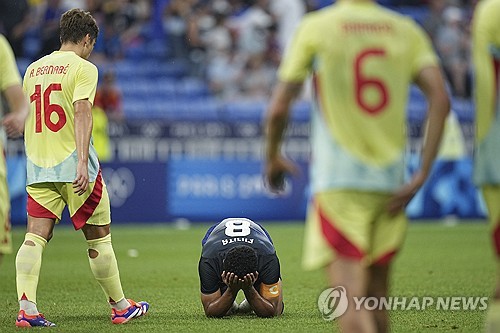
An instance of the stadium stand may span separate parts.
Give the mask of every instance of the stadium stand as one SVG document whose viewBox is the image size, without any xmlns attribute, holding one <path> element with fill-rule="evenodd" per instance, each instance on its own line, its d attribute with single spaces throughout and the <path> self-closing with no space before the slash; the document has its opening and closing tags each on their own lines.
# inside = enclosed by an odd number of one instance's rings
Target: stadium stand
<svg viewBox="0 0 500 333">
<path fill-rule="evenodd" d="M 230 100 L 221 99 L 211 92 L 210 83 L 205 76 L 193 74 L 192 69 L 194 65 L 191 59 L 174 58 L 171 41 L 164 29 L 164 13 L 168 7 L 175 5 L 176 0 L 157 0 L 152 2 L 147 20 L 143 22 L 135 39 L 122 47 L 124 50 L 122 59 L 107 59 L 97 62 L 102 72 L 113 70 L 116 76 L 116 82 L 123 95 L 123 110 L 126 119 L 148 118 L 169 120 L 182 119 L 194 119 L 199 116 L 201 120 L 208 119 L 260 119 L 264 110 L 268 95 L 260 98 L 245 98 L 244 92 Z M 204 19 L 209 21 L 210 16 L 223 13 L 227 19 L 227 26 L 233 27 L 245 11 L 240 8 L 250 8 L 250 1 L 233 1 L 232 4 L 240 9 L 230 12 L 220 3 L 230 4 L 225 1 L 190 1 L 195 7 L 206 6 L 210 12 Z M 413 18 L 422 25 L 431 12 L 425 2 L 381 0 L 381 4 Z M 18 57 L 18 64 L 22 73 L 41 47 L 37 29 L 28 29 L 25 35 L 24 45 L 25 57 Z M 425 106 L 423 97 L 416 88 L 410 91 L 408 109 L 409 119 L 420 119 Z M 473 105 L 469 100 L 455 97 L 453 110 L 458 114 L 460 119 L 465 118 L 469 120 L 473 117 Z M 299 119 L 307 119 L 309 106 L 305 99 L 296 105 L 293 116 Z M 330 0 L 305 1 L 308 10 L 321 8 L 331 3 Z M 183 17 L 188 25 L 196 8 Z M 104 10 L 102 7 L 95 10 Z"/>
</svg>

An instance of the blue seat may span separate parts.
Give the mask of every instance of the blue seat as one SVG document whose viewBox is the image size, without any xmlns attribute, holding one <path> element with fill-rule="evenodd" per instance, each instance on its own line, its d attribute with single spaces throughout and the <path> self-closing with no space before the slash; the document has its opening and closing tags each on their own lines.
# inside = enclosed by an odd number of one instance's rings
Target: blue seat
<svg viewBox="0 0 500 333">
<path fill-rule="evenodd" d="M 147 116 L 145 116 L 146 110 L 145 103 L 139 100 L 133 99 L 127 99 L 129 100 L 124 100 L 123 106 L 124 114 L 126 118 L 147 118 Z"/>
<path fill-rule="evenodd" d="M 456 98 L 452 99 L 452 109 L 456 114 L 459 120 L 459 121 L 470 122 L 475 120 L 475 110 L 474 103 L 472 99 L 467 99 Z"/>
<path fill-rule="evenodd" d="M 180 82 L 177 86 L 177 92 L 180 97 L 189 98 L 206 98 L 209 94 L 209 90 L 207 84 L 203 81 L 199 79 L 195 78 L 186 78 Z"/>
<path fill-rule="evenodd" d="M 426 6 L 401 6 L 396 9 L 399 13 L 400 13 L 411 17 L 420 24 L 423 24 L 426 18 L 429 14 L 430 9 Z"/>
<path fill-rule="evenodd" d="M 424 119 L 426 115 L 427 107 L 427 103 L 425 100 L 415 99 L 414 100 L 410 100 L 407 106 L 407 118 L 409 121 L 422 122 Z"/>
<path fill-rule="evenodd" d="M 17 58 L 16 61 L 18 69 L 22 76 L 23 76 L 27 68 L 31 63 L 33 61 L 29 60 L 31 59 L 19 57 L 21 58 Z"/>
<path fill-rule="evenodd" d="M 231 120 L 236 120 L 234 119 L 243 120 L 261 120 L 264 114 L 266 107 L 266 101 L 246 100 L 248 101 L 239 101 L 229 102 L 225 103 L 223 110 L 223 115 L 224 119 Z"/>
<path fill-rule="evenodd" d="M 291 118 L 294 120 L 303 121 L 308 121 L 310 118 L 311 113 L 312 109 L 311 101 L 301 100 L 294 103 L 291 114 Z"/>
</svg>

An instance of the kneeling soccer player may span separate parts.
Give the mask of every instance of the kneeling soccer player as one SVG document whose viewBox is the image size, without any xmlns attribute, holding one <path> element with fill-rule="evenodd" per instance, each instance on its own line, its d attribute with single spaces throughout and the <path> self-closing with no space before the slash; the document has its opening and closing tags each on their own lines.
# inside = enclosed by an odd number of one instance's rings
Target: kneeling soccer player
<svg viewBox="0 0 500 333">
<path fill-rule="evenodd" d="M 201 300 L 206 315 L 210 317 L 220 317 L 231 314 L 253 312 L 260 317 L 270 317 L 280 315 L 283 311 L 283 299 L 279 260 L 270 236 L 262 226 L 246 218 L 228 218 L 210 228 L 207 232 L 202 242 L 202 251 L 199 263 L 199 273 L 201 289 Z M 240 289 L 244 292 L 245 298 L 239 305 L 235 300 Z"/>
</svg>

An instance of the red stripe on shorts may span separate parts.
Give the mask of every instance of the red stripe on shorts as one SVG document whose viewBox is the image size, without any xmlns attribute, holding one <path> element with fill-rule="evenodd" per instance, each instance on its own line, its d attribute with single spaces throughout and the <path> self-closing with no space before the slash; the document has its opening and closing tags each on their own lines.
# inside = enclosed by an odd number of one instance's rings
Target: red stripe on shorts
<svg viewBox="0 0 500 333">
<path fill-rule="evenodd" d="M 398 252 L 395 250 L 388 252 L 376 260 L 373 264 L 376 265 L 381 266 L 389 264 L 396 254 Z"/>
<path fill-rule="evenodd" d="M 27 211 L 28 215 L 37 218 L 41 218 L 58 219 L 58 217 L 53 213 L 46 208 L 41 205 L 37 202 L 28 194 L 27 207 Z"/>
<path fill-rule="evenodd" d="M 364 255 L 355 245 L 351 242 L 337 229 L 333 225 L 323 213 L 318 209 L 322 230 L 325 237 L 329 243 L 340 255 L 351 258 L 358 259 L 362 259 Z"/>
<path fill-rule="evenodd" d="M 99 170 L 92 193 L 90 195 L 80 208 L 79 208 L 71 218 L 76 231 L 82 228 L 93 214 L 100 201 L 102 196 L 103 184 L 101 173 L 101 170 Z"/>
<path fill-rule="evenodd" d="M 496 226 L 494 230 L 492 235 L 495 249 L 495 251 L 497 255 L 497 257 L 500 257 L 500 221 L 498 221 Z"/>
</svg>

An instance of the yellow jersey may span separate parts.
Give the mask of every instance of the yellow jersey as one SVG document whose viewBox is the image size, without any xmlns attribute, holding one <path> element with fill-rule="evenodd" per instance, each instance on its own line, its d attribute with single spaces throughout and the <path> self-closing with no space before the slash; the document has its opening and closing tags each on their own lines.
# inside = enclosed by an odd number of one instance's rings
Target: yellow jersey
<svg viewBox="0 0 500 333">
<path fill-rule="evenodd" d="M 437 57 L 425 32 L 411 19 L 371 2 L 360 2 L 338 1 L 337 3 L 306 15 L 299 26 L 280 66 L 279 79 L 285 82 L 302 82 L 312 71 L 313 75 L 314 97 L 311 143 L 312 149 L 311 180 L 314 191 L 332 188 L 345 188 L 379 190 L 391 190 L 403 183 L 404 173 L 403 160 L 406 142 L 406 109 L 410 84 L 424 67 L 438 65 Z"/>
<path fill-rule="evenodd" d="M 4 36 L 0 34 L 0 92 L 2 92 L 8 88 L 12 86 L 17 84 L 21 84 L 21 78 L 18 70 L 13 52 L 8 42 Z M 0 157 L 0 177 L 6 175 L 6 168 L 5 163 L 3 163 L 3 151 L 4 149 L 3 144 L 6 140 L 6 135 L 0 123 L 0 154 L 2 154 Z M 2 103 L 0 103 L 0 119 L 2 119 L 3 115 Z"/>
<path fill-rule="evenodd" d="M 500 131 L 500 0 L 485 0 L 479 2 L 476 7 L 472 24 L 472 38 L 473 44 L 472 48 L 474 69 L 474 95 L 476 110 L 476 134 L 474 166 L 474 180 L 477 185 L 490 184 L 500 184 Z"/>
<path fill-rule="evenodd" d="M 74 108 L 73 104 L 77 101 L 86 99 L 93 103 L 98 79 L 98 71 L 96 66 L 71 51 L 56 51 L 30 64 L 27 69 L 24 77 L 23 86 L 24 91 L 30 102 L 30 112 L 25 125 L 25 146 L 27 158 L 27 184 L 46 182 L 72 182 L 76 177 L 77 156 L 74 129 Z M 96 153 L 91 140 L 89 155 L 89 171 L 90 181 L 94 181 L 97 176 L 99 165 Z"/>
</svg>

